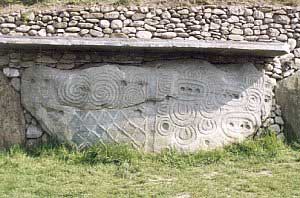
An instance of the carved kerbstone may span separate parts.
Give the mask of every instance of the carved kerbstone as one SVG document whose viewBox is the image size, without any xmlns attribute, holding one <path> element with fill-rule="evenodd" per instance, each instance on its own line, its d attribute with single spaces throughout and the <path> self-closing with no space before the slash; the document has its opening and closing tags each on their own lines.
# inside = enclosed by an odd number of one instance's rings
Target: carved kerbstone
<svg viewBox="0 0 300 198">
<path fill-rule="evenodd" d="M 75 144 L 80 148 L 100 142 L 105 143 L 109 142 L 130 143 L 140 149 L 147 151 L 158 151 L 162 149 L 172 147 L 179 150 L 190 151 L 220 147 L 230 143 L 242 140 L 251 135 L 260 127 L 262 121 L 269 113 L 271 108 L 272 86 L 264 76 L 262 71 L 258 71 L 253 64 L 235 65 L 213 65 L 207 62 L 197 60 L 165 61 L 147 63 L 143 67 L 112 65 L 107 65 L 80 70 L 66 71 L 43 67 L 33 67 L 26 70 L 22 78 L 22 101 L 26 109 L 32 113 L 48 133 L 57 136 L 59 140 Z"/>
</svg>

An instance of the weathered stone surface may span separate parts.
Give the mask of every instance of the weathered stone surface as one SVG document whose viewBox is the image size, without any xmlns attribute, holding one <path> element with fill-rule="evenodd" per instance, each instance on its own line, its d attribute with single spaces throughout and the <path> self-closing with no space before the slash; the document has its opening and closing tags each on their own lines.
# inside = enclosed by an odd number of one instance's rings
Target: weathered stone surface
<svg viewBox="0 0 300 198">
<path fill-rule="evenodd" d="M 22 113 L 22 109 L 20 103 L 20 98 L 18 93 L 10 86 L 8 81 L 1 71 L 0 72 L 0 128 L 0 148 L 6 148 L 13 145 L 18 144 L 23 144 L 25 140 L 25 121 Z"/>
<path fill-rule="evenodd" d="M 62 141 L 70 142 L 81 148 L 99 142 L 124 142 L 131 143 L 136 147 L 146 151 L 158 151 L 165 148 L 173 147 L 180 150 L 191 151 L 214 148 L 222 146 L 232 142 L 239 141 L 252 134 L 260 127 L 262 118 L 266 118 L 271 109 L 271 99 L 272 87 L 268 78 L 263 76 L 262 72 L 257 70 L 252 64 L 236 65 L 221 65 L 215 66 L 205 61 L 193 60 L 162 61 L 147 63 L 141 67 L 118 65 L 107 65 L 80 70 L 65 71 L 44 67 L 33 67 L 26 69 L 22 77 L 22 101 L 25 108 L 38 120 L 40 124 L 48 133 L 56 136 Z"/>
<path fill-rule="evenodd" d="M 276 90 L 276 99 L 279 105 L 281 106 L 282 116 L 284 120 L 286 137 L 291 140 L 291 139 L 296 140 L 296 139 L 300 140 L 300 73 L 299 71 L 290 77 L 280 81 Z"/>
<path fill-rule="evenodd" d="M 145 49 L 150 50 L 179 51 L 185 50 L 186 51 L 193 51 L 205 53 L 211 53 L 229 55 L 261 56 L 272 57 L 282 55 L 290 52 L 288 44 L 276 42 L 271 43 L 269 42 L 245 42 L 223 41 L 217 41 L 185 40 L 171 39 L 176 37 L 177 34 L 173 32 L 166 32 L 159 35 L 166 40 L 150 39 L 146 40 L 140 39 L 111 39 L 105 38 L 101 39 L 89 38 L 74 38 L 62 37 L 64 38 L 56 37 L 48 38 L 36 37 L 15 37 L 1 36 L 0 43 L 0 48 L 10 47 L 8 49 L 26 47 L 51 49 L 58 47 L 68 49 L 81 49 L 85 48 L 102 50 L 121 49 L 136 50 Z M 90 34 L 95 37 L 102 37 L 106 29 L 103 30 L 103 33 L 97 30 L 91 29 Z M 244 36 L 238 35 L 229 35 L 230 40 L 242 40 Z"/>
</svg>

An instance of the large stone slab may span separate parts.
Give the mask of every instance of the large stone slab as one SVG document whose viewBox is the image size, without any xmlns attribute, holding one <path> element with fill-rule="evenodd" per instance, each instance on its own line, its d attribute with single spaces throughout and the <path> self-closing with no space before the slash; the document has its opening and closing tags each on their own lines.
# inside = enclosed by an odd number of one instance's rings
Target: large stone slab
<svg viewBox="0 0 300 198">
<path fill-rule="evenodd" d="M 282 112 L 282 116 L 285 122 L 285 136 L 290 140 L 296 140 L 296 139 L 300 140 L 300 73 L 299 71 L 294 74 L 294 75 L 279 82 L 277 87 L 276 90 L 276 98 L 277 102 L 281 107 Z"/>
<path fill-rule="evenodd" d="M 150 62 L 141 67 L 118 65 L 107 65 L 80 70 L 66 71 L 43 67 L 31 67 L 26 70 L 22 78 L 22 101 L 25 107 L 40 123 L 43 128 L 49 133 L 56 136 L 62 141 L 73 143 L 80 147 L 84 147 L 99 142 L 122 142 L 131 143 L 136 147 L 146 151 L 158 151 L 162 149 L 172 147 L 180 150 L 189 151 L 219 147 L 234 142 L 239 141 L 253 134 L 261 126 L 261 120 L 269 114 L 271 107 L 271 84 L 266 77 L 251 64 L 237 65 L 212 65 L 207 62 L 196 60 L 182 60 L 180 61 L 172 61 Z"/>
<path fill-rule="evenodd" d="M 231 41 L 209 40 L 199 40 L 159 39 L 137 39 L 115 38 L 87 38 L 65 37 L 61 38 L 57 37 L 24 37 L 0 36 L 0 47 L 4 49 L 10 49 L 14 48 L 18 49 L 22 48 L 37 49 L 60 49 L 83 50 L 114 51 L 129 51 L 166 52 L 186 52 L 209 53 L 227 55 L 233 56 L 233 55 L 272 57 L 282 55 L 290 52 L 288 44 L 279 42 L 249 42 Z"/>
<path fill-rule="evenodd" d="M 24 144 L 25 138 L 25 123 L 23 115 L 23 111 L 21 107 L 19 94 L 15 92 L 15 90 L 9 84 L 8 80 L 1 71 L 0 74 L 0 148 L 7 148 L 13 145 L 20 144 Z"/>
</svg>

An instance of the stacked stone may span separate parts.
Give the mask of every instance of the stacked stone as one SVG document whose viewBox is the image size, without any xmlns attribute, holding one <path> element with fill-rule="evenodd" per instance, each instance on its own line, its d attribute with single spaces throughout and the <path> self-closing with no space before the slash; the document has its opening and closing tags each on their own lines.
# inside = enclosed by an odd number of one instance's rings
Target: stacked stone
<svg viewBox="0 0 300 198">
<path fill-rule="evenodd" d="M 18 53 L 14 52 L 10 53 L 6 52 L 6 53 L 2 52 L 0 57 L 0 68 L 4 67 L 2 70 L 4 75 L 10 80 L 10 85 L 14 88 L 16 92 L 20 93 L 21 83 L 20 84 L 20 79 L 23 67 L 24 68 L 30 66 L 34 64 L 28 64 L 27 66 L 23 65 L 21 67 L 22 60 L 24 60 L 27 58 L 21 58 L 21 53 Z M 48 136 L 41 128 L 38 124 L 36 120 L 27 112 L 24 110 L 25 123 L 24 127 L 25 129 L 26 145 L 30 147 L 47 141 Z M 26 65 L 26 60 L 25 63 Z"/>
<path fill-rule="evenodd" d="M 291 53 L 289 53 L 279 57 L 275 57 L 274 59 L 267 62 L 264 66 L 265 72 L 268 76 L 273 78 L 277 80 L 281 80 L 282 79 L 290 76 L 300 69 L 300 48 L 295 48 L 296 44 L 296 41 L 293 41 L 293 46 L 290 47 Z"/>
<path fill-rule="evenodd" d="M 127 38 L 138 38 L 149 39 L 153 38 L 168 39 L 235 40 L 233 41 L 272 41 L 285 42 L 290 43 L 291 53 L 282 57 L 277 57 L 273 63 L 265 64 L 266 74 L 277 80 L 290 76 L 300 68 L 300 50 L 298 42 L 300 35 L 300 8 L 284 7 L 274 7 L 270 6 L 262 7 L 250 6 L 252 7 L 230 6 L 228 7 L 211 5 L 186 8 L 182 7 L 168 8 L 157 8 L 132 6 L 128 7 L 117 7 L 109 6 L 98 6 L 86 8 L 80 7 L 69 8 L 65 10 L 58 11 L 48 10 L 35 12 L 29 11 L 22 11 L 0 16 L 0 35 L 27 36 L 61 36 L 96 37 Z"/>
<path fill-rule="evenodd" d="M 278 138 L 283 140 L 285 139 L 284 132 L 284 121 L 282 117 L 282 113 L 280 107 L 280 106 L 275 103 L 275 99 L 273 99 L 273 103 L 272 107 L 271 114 L 263 123 L 262 127 L 259 130 L 256 135 L 258 137 L 262 136 L 266 132 L 270 131 L 276 133 L 276 134 Z"/>
<path fill-rule="evenodd" d="M 260 41 L 267 41 L 274 40 L 286 42 L 290 39 L 298 39 L 300 36 L 299 13 L 300 9 L 287 7 L 283 8 L 271 7 L 238 7 L 240 6 L 227 7 L 210 5 L 208 6 L 200 6 L 188 8 L 179 7 L 173 8 L 158 8 L 138 7 L 134 6 L 128 7 L 123 7 L 103 6 L 87 8 L 70 8 L 63 11 L 40 11 L 35 13 L 30 11 L 17 12 L 10 14 L 5 14 L 0 17 L 0 32 L 5 35 L 54 36 L 79 36 L 102 37 L 121 37 L 152 38 L 173 39 L 171 38 L 203 39 L 212 40 L 210 39 Z"/>
</svg>

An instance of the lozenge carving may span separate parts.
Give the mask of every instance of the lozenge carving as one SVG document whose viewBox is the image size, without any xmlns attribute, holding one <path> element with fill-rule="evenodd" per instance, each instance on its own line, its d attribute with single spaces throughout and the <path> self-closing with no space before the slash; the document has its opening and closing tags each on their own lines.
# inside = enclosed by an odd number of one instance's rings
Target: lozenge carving
<svg viewBox="0 0 300 198">
<path fill-rule="evenodd" d="M 207 149 L 219 147 L 234 142 L 242 140 L 254 133 L 260 126 L 263 118 L 270 113 L 272 87 L 267 77 L 252 64 L 228 65 L 213 65 L 204 61 L 192 60 L 180 61 L 158 61 L 145 64 L 141 67 L 134 66 L 108 65 L 72 71 L 63 71 L 51 68 L 41 67 L 27 68 L 22 78 L 22 101 L 26 109 L 31 112 L 45 130 L 52 135 L 57 136 L 59 140 L 75 144 L 80 148 L 92 145 L 98 142 L 104 143 L 129 143 L 137 148 L 147 151 L 159 151 L 166 148 L 173 148 L 185 151 L 195 151 L 201 149 Z"/>
</svg>

